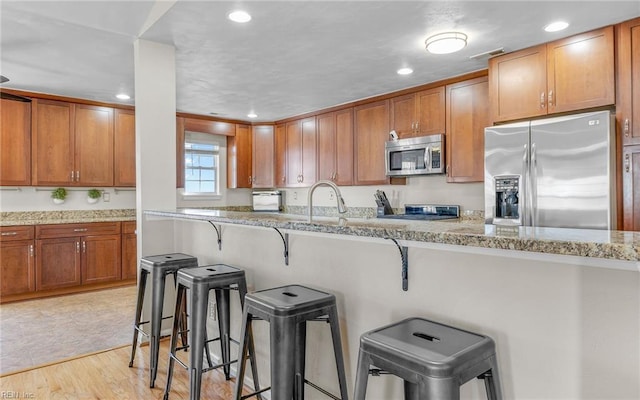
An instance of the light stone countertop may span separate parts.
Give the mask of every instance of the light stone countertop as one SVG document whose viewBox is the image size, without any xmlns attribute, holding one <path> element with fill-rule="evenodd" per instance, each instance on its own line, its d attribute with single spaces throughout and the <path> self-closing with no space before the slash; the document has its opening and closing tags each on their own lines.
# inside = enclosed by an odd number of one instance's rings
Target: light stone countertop
<svg viewBox="0 0 640 400">
<path fill-rule="evenodd" d="M 314 217 L 313 223 L 308 223 L 305 215 L 259 212 L 245 212 L 204 209 L 178 209 L 176 210 L 145 210 L 144 215 L 149 216 L 208 221 L 222 223 L 261 227 L 268 227 L 295 231 L 347 235 L 362 237 L 392 239 L 406 241 L 477 247 L 489 249 L 510 250 L 528 252 L 636 262 L 640 261 L 640 232 L 614 231 L 580 229 L 515 227 L 509 228 L 486 225 L 482 222 L 464 220 L 414 221 L 367 218 Z"/>
<path fill-rule="evenodd" d="M 0 226 L 17 226 L 32 225 L 55 224 L 78 223 L 108 222 L 131 221 L 136 221 L 136 216 L 135 209 L 114 209 L 112 210 L 76 210 L 54 211 L 37 211 L 15 212 L 4 212 L 0 213 Z"/>
</svg>

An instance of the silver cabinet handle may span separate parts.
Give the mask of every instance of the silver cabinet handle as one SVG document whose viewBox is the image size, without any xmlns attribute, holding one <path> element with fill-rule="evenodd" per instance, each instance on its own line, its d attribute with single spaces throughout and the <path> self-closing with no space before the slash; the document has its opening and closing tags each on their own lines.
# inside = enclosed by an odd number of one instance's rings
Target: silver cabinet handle
<svg viewBox="0 0 640 400">
<path fill-rule="evenodd" d="M 29 256 L 32 257 L 34 256 L 34 247 L 33 245 L 29 245 Z"/>
<path fill-rule="evenodd" d="M 252 182 L 252 178 L 250 175 L 248 178 L 248 183 L 251 184 Z"/>
<path fill-rule="evenodd" d="M 78 242 L 80 241 L 76 242 L 76 252 L 79 253 L 80 253 L 80 242 Z"/>
<path fill-rule="evenodd" d="M 629 154 L 625 154 L 625 159 L 624 164 L 625 172 L 627 173 L 631 172 L 631 163 L 630 156 Z"/>
<path fill-rule="evenodd" d="M 76 171 L 76 181 L 78 182 L 80 179 L 80 172 L 78 171 Z"/>
<path fill-rule="evenodd" d="M 1 236 L 16 236 L 17 234 L 17 232 L 13 231 L 11 232 L 3 232 L 2 231 Z"/>
<path fill-rule="evenodd" d="M 623 130 L 625 137 L 629 137 L 630 135 L 630 119 L 628 118 L 624 119 Z"/>
<path fill-rule="evenodd" d="M 553 90 L 550 90 L 549 92 L 548 99 L 549 107 L 552 107 L 553 105 Z"/>
<path fill-rule="evenodd" d="M 89 229 L 87 228 L 76 228 L 72 231 L 77 232 L 85 232 Z"/>
<path fill-rule="evenodd" d="M 286 182 L 286 177 L 284 176 L 283 175 L 282 180 L 283 183 Z"/>
<path fill-rule="evenodd" d="M 545 94 L 543 91 L 540 96 L 540 108 L 543 109 L 545 108 Z"/>
<path fill-rule="evenodd" d="M 82 249 L 83 253 L 86 253 L 86 241 L 83 241 L 82 244 Z"/>
<path fill-rule="evenodd" d="M 419 122 L 414 123 L 416 124 L 416 129 L 415 127 L 416 133 L 419 133 Z"/>
</svg>

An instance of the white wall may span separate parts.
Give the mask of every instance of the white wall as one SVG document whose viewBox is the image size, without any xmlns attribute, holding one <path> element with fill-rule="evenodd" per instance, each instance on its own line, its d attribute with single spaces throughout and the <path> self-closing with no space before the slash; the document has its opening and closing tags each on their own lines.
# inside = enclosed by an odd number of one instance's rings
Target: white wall
<svg viewBox="0 0 640 400">
<path fill-rule="evenodd" d="M 401 291 L 399 252 L 395 246 L 382 240 L 371 242 L 345 240 L 346 236 L 313 236 L 290 233 L 290 266 L 284 266 L 282 241 L 276 232 L 271 229 L 224 225 L 222 229 L 222 252 L 215 245 L 216 233 L 208 223 L 199 221 L 177 221 L 175 236 L 176 250 L 197 256 L 201 265 L 222 262 L 246 269 L 250 291 L 297 283 L 332 292 L 336 295 L 341 322 L 349 388 L 353 392 L 359 337 L 363 332 L 409 316 L 420 316 L 491 336 L 496 341 L 505 399 L 639 399 L 640 392 L 640 273 L 478 254 L 467 254 L 450 251 L 409 248 L 409 292 Z M 308 378 L 337 393 L 329 330 L 325 324 L 312 324 L 308 330 Z M 389 376 L 370 378 L 367 400 L 401 399 L 402 386 L 400 381 Z M 268 382 L 268 347 L 266 322 L 255 322 L 260 372 L 263 383 Z M 485 398 L 482 382 L 475 380 L 462 387 L 462 399 Z M 237 338 L 240 310 L 234 294 L 232 333 Z M 308 399 L 325 398 L 309 388 Z M 210 330 L 217 326 L 210 320 Z"/>
</svg>

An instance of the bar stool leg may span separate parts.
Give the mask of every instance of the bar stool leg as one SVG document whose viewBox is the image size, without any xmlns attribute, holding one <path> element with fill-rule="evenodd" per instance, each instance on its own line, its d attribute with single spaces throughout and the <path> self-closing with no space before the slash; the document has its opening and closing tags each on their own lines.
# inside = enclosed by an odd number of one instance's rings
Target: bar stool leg
<svg viewBox="0 0 640 400">
<path fill-rule="evenodd" d="M 152 295 L 152 310 L 150 344 L 150 388 L 154 387 L 157 374 L 159 350 L 159 342 L 161 330 L 163 305 L 164 301 L 164 293 L 165 289 L 166 275 L 162 273 L 155 273 L 154 271 L 152 278 L 153 282 Z"/>
<path fill-rule="evenodd" d="M 194 285 L 191 289 L 191 326 L 190 335 L 191 349 L 189 357 L 190 395 L 190 400 L 200 400 L 202 373 L 202 368 L 204 347 L 206 335 L 206 314 L 208 298 L 208 291 L 198 285 Z"/>
<path fill-rule="evenodd" d="M 502 400 L 501 384 L 497 366 L 495 364 L 489 372 L 489 374 L 485 374 L 484 378 L 485 382 L 485 386 L 488 400 Z"/>
<path fill-rule="evenodd" d="M 370 357 L 364 352 L 361 349 L 359 352 L 358 359 L 354 393 L 354 400 L 365 400 L 368 379 L 371 362 Z"/>
<path fill-rule="evenodd" d="M 175 355 L 177 346 L 178 335 L 182 325 L 183 319 L 186 319 L 186 315 L 181 312 L 186 302 L 186 289 L 183 285 L 178 285 L 173 325 L 170 342 L 169 355 L 170 353 L 168 366 L 166 386 L 163 399 L 168 400 L 172 379 L 173 371 L 175 360 L 171 355 Z"/>
<path fill-rule="evenodd" d="M 404 380 L 404 400 L 420 400 L 420 394 L 418 386 L 414 383 Z"/>
<path fill-rule="evenodd" d="M 258 391 L 260 387 L 258 377 L 258 373 L 255 355 L 255 351 L 253 338 L 252 325 L 249 323 L 247 330 L 248 353 L 251 365 L 251 369 L 254 385 L 254 390 Z M 240 299 L 240 304 L 243 311 L 244 309 L 244 300 L 248 290 L 247 289 L 246 281 L 243 279 L 238 282 L 238 291 Z M 246 355 L 243 351 L 242 343 L 240 343 L 238 354 L 238 364 L 244 364 Z M 244 341 L 244 331 L 246 322 L 244 319 L 244 311 L 243 313 L 242 332 L 239 340 Z M 262 400 L 262 394 L 256 395 L 257 400 Z"/>
<path fill-rule="evenodd" d="M 330 306 L 328 312 L 332 337 L 338 377 L 341 395 L 341 400 L 348 400 L 348 396 L 346 378 L 342 346 L 340 338 L 340 332 L 339 319 L 337 314 L 337 310 L 335 306 Z"/>
<path fill-rule="evenodd" d="M 226 381 L 230 379 L 230 320 L 230 293 L 229 289 L 217 289 L 215 291 L 217 311 L 218 313 L 218 322 L 222 361 L 224 365 L 223 369 Z"/>
<path fill-rule="evenodd" d="M 294 393 L 294 400 L 304 400 L 305 370 L 306 344 L 306 320 L 297 324 L 295 329 L 295 347 L 296 351 L 295 358 L 295 370 Z"/>
<path fill-rule="evenodd" d="M 295 323 L 293 318 L 279 318 L 277 317 L 270 321 L 270 336 L 271 362 L 270 366 L 271 370 L 271 394 L 273 399 L 291 399 L 293 395 L 294 377 L 295 366 L 294 362 L 295 331 Z"/>
<path fill-rule="evenodd" d="M 186 308 L 187 306 L 186 295 L 186 291 L 183 291 L 182 308 L 180 309 L 181 319 L 180 333 L 181 337 L 182 347 L 184 347 L 187 352 L 188 340 L 188 333 L 187 316 L 187 312 Z M 174 286 L 176 289 L 178 285 L 177 280 L 177 271 L 172 273 L 174 280 Z M 178 314 L 177 313 L 173 313 L 175 319 Z"/>
<path fill-rule="evenodd" d="M 419 389 L 419 395 L 418 399 L 443 400 L 460 400 L 460 385 L 454 378 L 447 378 L 445 379 L 422 379 L 417 385 Z"/>
<path fill-rule="evenodd" d="M 136 351 L 139 332 L 136 328 L 139 326 L 142 312 L 144 298 L 144 294 L 146 287 L 146 282 L 148 271 L 141 269 L 140 278 L 138 283 L 138 287 L 135 319 L 134 324 L 133 336 L 132 345 L 132 350 L 130 360 L 129 367 L 133 366 L 134 359 Z"/>
<path fill-rule="evenodd" d="M 236 400 L 241 400 L 245 371 L 245 364 L 247 353 L 249 338 L 249 332 L 251 331 L 252 317 L 244 307 L 243 304 L 243 313 L 241 325 L 241 331 L 238 358 L 236 384 L 235 385 L 233 399 Z M 254 382 L 257 391 L 258 390 L 257 381 L 257 375 L 254 375 Z M 243 299 L 241 303 L 245 303 Z"/>
</svg>

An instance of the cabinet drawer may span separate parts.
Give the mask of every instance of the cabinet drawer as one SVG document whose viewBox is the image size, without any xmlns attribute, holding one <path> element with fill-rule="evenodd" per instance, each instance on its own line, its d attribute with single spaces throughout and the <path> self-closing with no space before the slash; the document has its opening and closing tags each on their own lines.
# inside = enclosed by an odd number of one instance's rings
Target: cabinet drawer
<svg viewBox="0 0 640 400">
<path fill-rule="evenodd" d="M 28 240 L 32 240 L 34 237 L 34 226 L 9 226 L 7 227 L 0 227 L 0 241 Z"/>
<path fill-rule="evenodd" d="M 136 232 L 136 222 L 134 221 L 125 221 L 123 222 L 122 223 L 122 234 L 135 234 Z"/>
<path fill-rule="evenodd" d="M 120 222 L 101 222 L 99 223 L 73 224 L 63 224 L 41 225 L 36 226 L 36 238 L 39 239 L 55 238 L 99 235 L 120 234 Z"/>
</svg>

